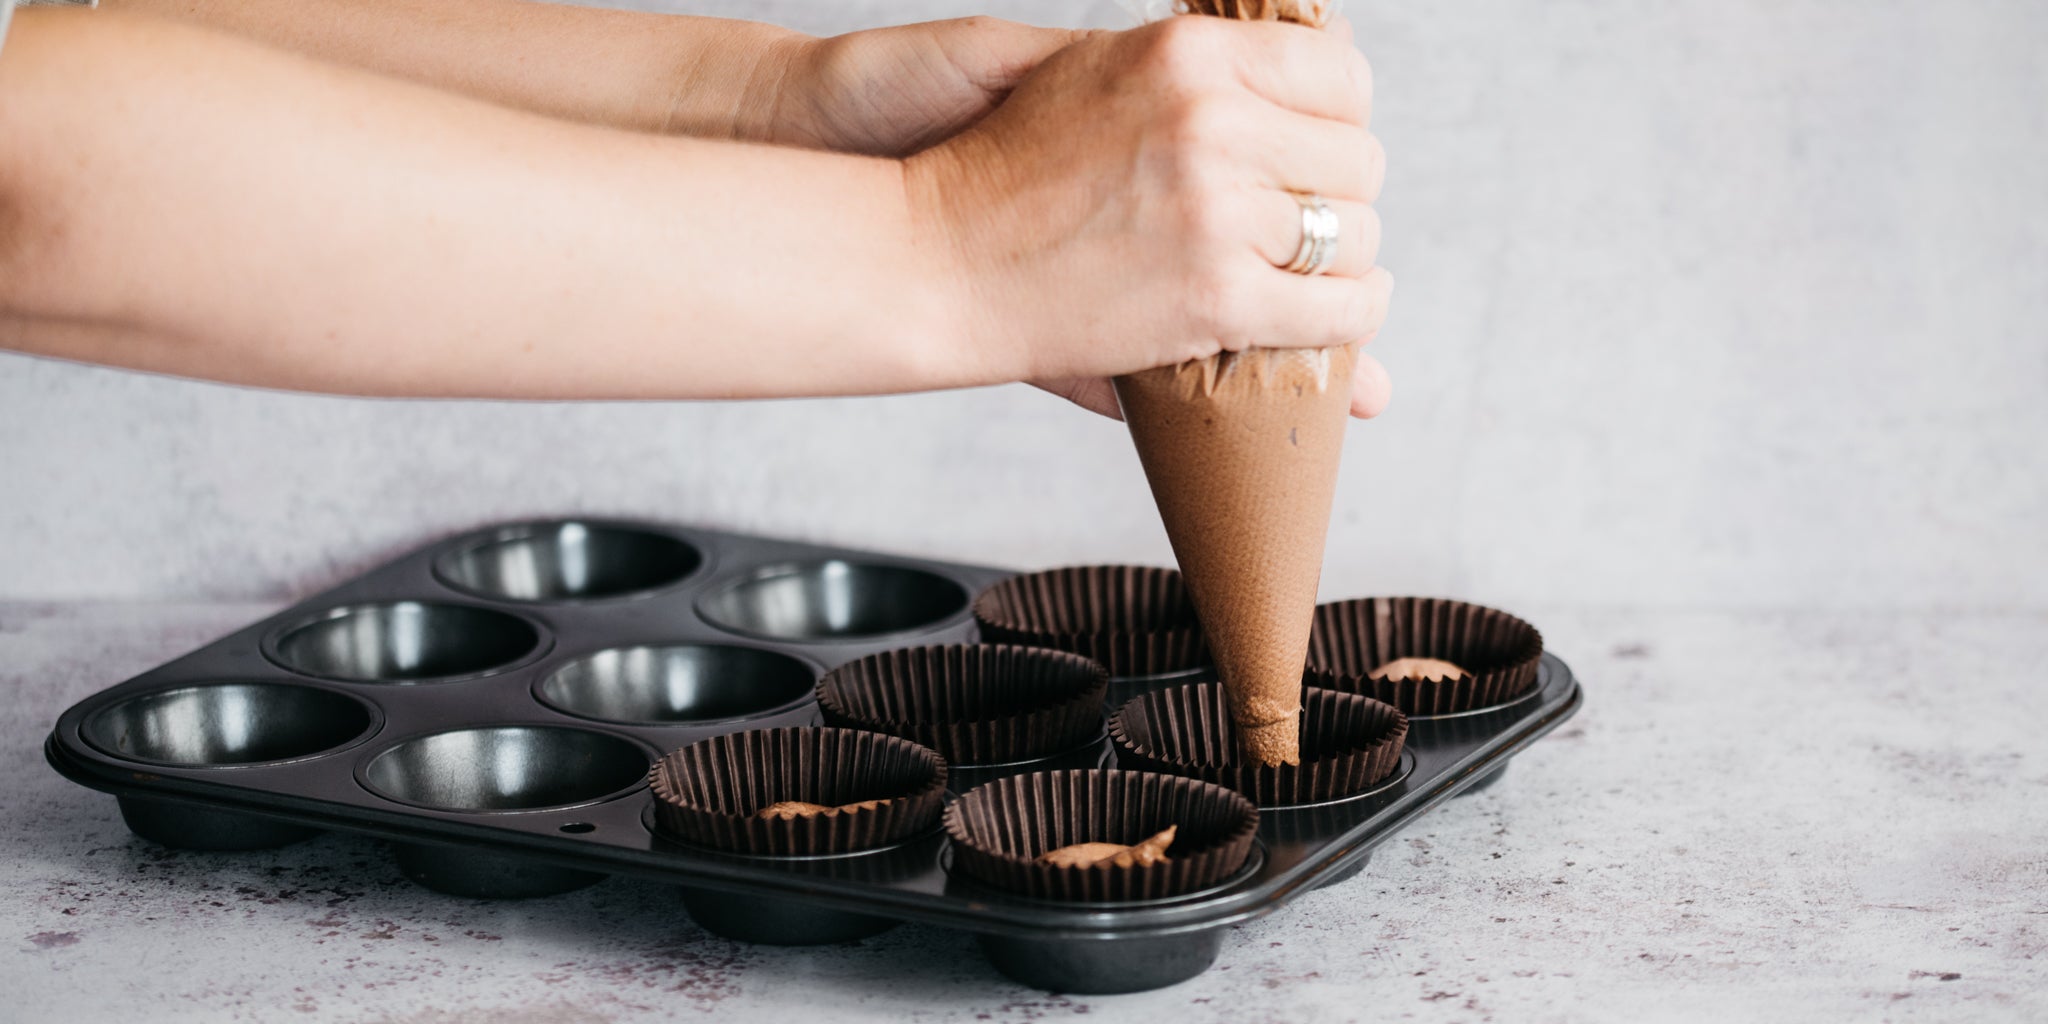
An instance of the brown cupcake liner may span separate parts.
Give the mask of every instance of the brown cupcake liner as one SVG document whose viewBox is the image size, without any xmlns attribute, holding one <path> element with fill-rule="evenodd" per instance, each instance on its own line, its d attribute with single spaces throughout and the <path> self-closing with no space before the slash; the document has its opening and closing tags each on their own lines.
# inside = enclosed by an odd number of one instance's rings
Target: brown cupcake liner
<svg viewBox="0 0 2048 1024">
<path fill-rule="evenodd" d="M 1239 793 L 1198 780 L 1130 771 L 1095 769 L 1039 772 L 1007 777 L 976 788 L 948 807 L 943 820 L 953 848 L 953 870 L 991 886 L 1041 899 L 1092 902 L 1115 902 L 1169 898 L 1215 885 L 1241 868 L 1249 857 L 1259 818 L 1257 809 Z M 1138 843 L 1170 826 L 1178 830 L 1164 861 L 1150 865 L 1058 867 L 1037 862 L 1048 851 L 1083 842 Z"/>
<path fill-rule="evenodd" d="M 826 674 L 817 685 L 817 698 L 827 723 L 892 734 L 931 747 L 955 765 L 995 765 L 1036 758 L 1068 750 L 1099 734 L 1108 677 L 1102 665 L 1070 652 L 1008 645 L 972 644 L 921 647 L 887 651 L 850 662 Z"/>
<path fill-rule="evenodd" d="M 878 733 L 836 728 L 797 727 L 746 731 L 713 737 L 675 750 L 655 763 L 649 774 L 656 826 L 670 837 L 730 852 L 753 855 L 798 856 L 842 853 L 888 846 L 930 828 L 939 816 L 946 787 L 947 765 L 934 751 L 907 740 Z M 782 801 L 804 801 L 836 809 L 807 817 L 761 819 L 755 812 Z M 873 808 L 837 808 L 871 799 L 878 802 Z"/>
<path fill-rule="evenodd" d="M 1212 683 L 1176 687 L 1141 696 L 1120 707 L 1110 720 L 1109 731 L 1120 767 L 1194 778 L 1221 785 L 1246 795 L 1262 808 L 1324 802 L 1364 792 L 1397 771 L 1409 728 L 1408 719 L 1393 706 L 1364 696 L 1311 687 L 1304 691 L 1300 735 L 1301 764 L 1262 765 L 1248 761 L 1241 755 L 1223 686 Z"/>
<path fill-rule="evenodd" d="M 1112 565 L 1063 568 L 1017 576 L 982 591 L 972 608 L 985 641 L 1063 650 L 1099 661 L 1116 678 L 1156 675 L 1199 668 L 1210 662 L 1192 602 L 1177 571 L 1163 568 Z"/>
<path fill-rule="evenodd" d="M 1141 696 L 1182 685 L 1217 681 L 1218 675 L 1212 670 L 1192 670 L 1165 676 L 1147 677 L 1135 679 L 1112 679 L 1104 706 L 1113 709 Z"/>
<path fill-rule="evenodd" d="M 982 784 L 1014 774 L 1036 771 L 1114 767 L 1113 753 L 1104 730 L 1098 721 L 1097 729 L 1081 744 L 1041 756 L 1012 762 L 984 765 L 963 765 L 949 764 L 948 788 L 956 794 L 965 793 Z"/>
<path fill-rule="evenodd" d="M 1340 601 L 1316 607 L 1307 662 L 1309 685 L 1363 694 L 1394 705 L 1411 716 L 1451 714 L 1505 703 L 1533 690 L 1543 648 L 1541 635 L 1532 625 L 1506 612 L 1454 600 L 1410 597 L 1384 597 Z M 1390 681 L 1371 678 L 1369 673 L 1386 662 L 1405 657 L 1425 657 L 1450 661 L 1467 670 L 1459 679 Z"/>
</svg>

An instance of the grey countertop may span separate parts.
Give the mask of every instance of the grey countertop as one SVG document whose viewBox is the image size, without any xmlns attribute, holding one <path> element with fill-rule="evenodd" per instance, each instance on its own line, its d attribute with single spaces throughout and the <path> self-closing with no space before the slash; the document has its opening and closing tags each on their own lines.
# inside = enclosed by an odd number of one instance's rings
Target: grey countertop
<svg viewBox="0 0 2048 1024">
<path fill-rule="evenodd" d="M 2048 1020 L 2048 765 L 2039 731 L 2048 717 L 2048 615 L 1788 614 L 1526 609 L 1587 687 L 1583 713 L 1517 759 L 1501 786 L 1443 806 L 1382 848 L 1365 875 L 1233 930 L 1213 970 L 1179 987 L 1135 996 L 1067 997 L 1023 989 L 992 972 L 965 935 L 911 925 L 852 946 L 805 949 L 753 947 L 707 936 L 690 922 L 669 889 L 619 878 L 561 897 L 524 902 L 467 902 L 417 889 L 400 877 L 378 842 L 332 835 L 272 853 L 204 854 L 169 851 L 128 834 L 111 799 L 63 781 L 42 762 L 40 741 L 63 706 L 271 611 L 262 604 L 0 604 L 0 687 L 5 687 L 0 888 L 0 985 L 8 1019 L 177 1021 L 323 1019 L 424 1024 L 737 1019 L 870 1020 L 1046 1020 L 1085 1016 L 1142 1022 L 1382 1020 Z"/>
</svg>

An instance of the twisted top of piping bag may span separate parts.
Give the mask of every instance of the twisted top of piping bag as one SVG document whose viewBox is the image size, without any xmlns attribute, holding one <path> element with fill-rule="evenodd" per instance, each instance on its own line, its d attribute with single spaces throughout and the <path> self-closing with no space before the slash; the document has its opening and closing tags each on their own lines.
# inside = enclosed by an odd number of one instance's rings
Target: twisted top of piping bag
<svg viewBox="0 0 2048 1024">
<path fill-rule="evenodd" d="M 1297 23 L 1320 28 L 1326 23 L 1331 12 L 1331 0 L 1179 0 L 1178 6 L 1184 13 L 1217 16 L 1242 20 L 1275 20 Z"/>
</svg>

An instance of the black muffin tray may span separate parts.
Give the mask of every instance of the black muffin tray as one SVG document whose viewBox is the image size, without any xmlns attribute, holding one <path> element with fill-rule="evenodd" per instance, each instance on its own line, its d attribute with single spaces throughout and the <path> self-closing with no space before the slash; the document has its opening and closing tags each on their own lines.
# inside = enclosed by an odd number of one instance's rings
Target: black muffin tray
<svg viewBox="0 0 2048 1024">
<path fill-rule="evenodd" d="M 975 933 L 994 966 L 1026 984 L 1066 992 L 1134 991 L 1176 983 L 1209 967 L 1229 926 L 1272 912 L 1301 894 L 1357 875 L 1378 845 L 1443 800 L 1493 783 L 1514 755 L 1577 711 L 1581 693 L 1566 664 L 1545 653 L 1534 691 L 1502 707 L 1413 721 L 1399 770 L 1365 794 L 1310 807 L 1262 808 L 1257 842 L 1245 867 L 1213 888 L 1168 899 L 1122 904 L 1068 904 L 1013 896 L 954 873 L 941 829 L 885 849 L 822 857 L 747 857 L 688 845 L 655 832 L 647 768 L 661 753 L 722 732 L 820 722 L 811 687 L 824 671 L 881 649 L 975 640 L 971 598 L 1011 572 L 649 522 L 583 519 L 524 523 L 481 530 L 426 547 L 79 703 L 62 714 L 45 746 L 50 764 L 78 784 L 115 795 L 132 831 L 168 846 L 222 850 L 273 847 L 331 829 L 387 838 L 405 875 L 432 889 L 467 897 L 510 898 L 558 894 L 618 873 L 676 884 L 688 912 L 709 931 L 750 941 L 786 944 L 850 941 L 913 920 Z M 953 791 L 1027 770 L 1113 765 L 1107 738 L 1041 760 L 1001 766 L 952 766 Z M 1148 689 L 1213 678 L 1202 671 L 1112 682 L 1109 708 Z"/>
</svg>

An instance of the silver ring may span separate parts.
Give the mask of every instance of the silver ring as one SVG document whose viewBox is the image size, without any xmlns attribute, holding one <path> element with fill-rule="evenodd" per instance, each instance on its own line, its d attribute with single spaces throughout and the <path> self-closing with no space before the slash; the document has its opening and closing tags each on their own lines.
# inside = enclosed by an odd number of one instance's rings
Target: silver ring
<svg viewBox="0 0 2048 1024">
<path fill-rule="evenodd" d="M 1294 258 L 1282 268 L 1289 272 L 1312 276 L 1323 273 L 1334 261 L 1341 229 L 1341 223 L 1336 213 L 1321 196 L 1311 193 L 1289 193 L 1296 199 L 1301 211 L 1301 239 Z"/>
</svg>

